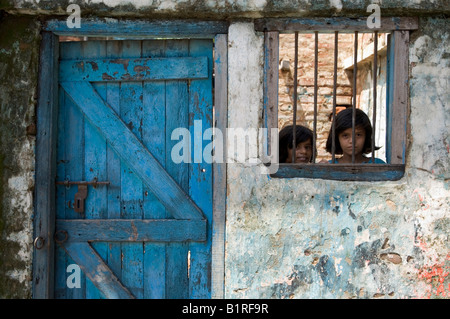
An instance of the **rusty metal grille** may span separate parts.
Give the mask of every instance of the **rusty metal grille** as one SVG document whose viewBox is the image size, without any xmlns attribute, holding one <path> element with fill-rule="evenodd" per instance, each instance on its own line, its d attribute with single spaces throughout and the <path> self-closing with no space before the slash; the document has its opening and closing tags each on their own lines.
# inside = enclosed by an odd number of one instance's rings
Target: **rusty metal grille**
<svg viewBox="0 0 450 319">
<path fill-rule="evenodd" d="M 371 157 L 373 164 L 375 160 L 375 140 L 377 108 L 377 87 L 378 49 L 378 31 L 373 31 L 373 39 L 372 84 L 372 133 L 371 140 L 372 152 Z M 314 31 L 314 106 L 313 135 L 313 155 L 312 163 L 316 163 L 317 145 L 317 126 L 318 104 L 318 68 L 319 35 L 319 31 Z M 293 115 L 292 121 L 293 133 L 293 147 L 297 143 L 295 134 L 297 125 L 298 92 L 299 45 L 298 40 L 300 32 L 296 31 L 294 40 L 295 42 L 293 86 Z M 352 140 L 355 141 L 355 116 L 357 105 L 356 97 L 357 87 L 358 65 L 358 31 L 354 31 L 353 66 L 352 93 Z M 339 45 L 339 31 L 334 31 L 334 49 L 333 72 L 333 106 L 331 118 L 334 119 L 336 114 L 337 79 L 338 67 Z M 331 128 L 332 142 L 331 163 L 336 163 L 335 126 L 335 121 L 332 120 Z M 355 164 L 355 143 L 352 143 L 352 163 Z M 295 152 L 292 152 L 292 163 L 295 163 L 296 159 Z"/>
</svg>

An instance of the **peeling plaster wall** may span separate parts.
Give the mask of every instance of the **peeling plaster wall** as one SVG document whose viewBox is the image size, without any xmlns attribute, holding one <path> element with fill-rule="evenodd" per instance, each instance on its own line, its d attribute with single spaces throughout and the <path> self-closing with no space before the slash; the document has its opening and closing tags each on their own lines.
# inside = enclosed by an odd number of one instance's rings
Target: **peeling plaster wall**
<svg viewBox="0 0 450 319">
<path fill-rule="evenodd" d="M 35 102 L 37 82 L 37 69 L 39 54 L 39 30 L 40 26 L 34 19 L 22 17 L 18 18 L 4 17 L 0 14 L 0 157 L 0 298 L 29 298 L 31 294 L 32 244 L 33 226 L 32 218 L 33 212 L 35 125 Z"/>
<path fill-rule="evenodd" d="M 271 179 L 261 174 L 259 168 L 236 164 L 228 164 L 228 183 L 226 245 L 226 298 L 233 298 L 446 298 L 450 297 L 449 276 L 450 265 L 449 169 L 449 84 L 448 19 L 420 19 L 421 29 L 412 35 L 410 48 L 411 72 L 411 122 L 410 146 L 405 177 L 396 182 L 347 182 L 300 179 Z M 261 120 L 258 115 L 262 113 L 262 103 L 258 98 L 262 89 L 261 34 L 254 34 L 252 23 L 239 23 L 230 25 L 229 36 L 229 127 L 242 127 L 253 126 Z M 247 52 L 250 58 L 241 59 L 242 52 Z M 241 61 L 240 68 L 235 68 L 235 61 Z M 240 116 L 243 108 L 247 109 L 246 116 Z"/>
<path fill-rule="evenodd" d="M 225 298 L 450 298 L 449 192 L 449 75 L 449 46 L 448 15 L 450 11 L 447 0 L 425 1 L 385 0 L 382 4 L 382 13 L 421 16 L 420 29 L 411 35 L 410 54 L 410 93 L 409 144 L 405 177 L 395 182 L 347 182 L 301 179 L 271 179 L 261 173 L 261 167 L 237 163 L 228 164 L 227 193 L 225 275 Z M 0 298 L 31 298 L 31 289 L 35 127 L 35 106 L 39 53 L 40 21 L 51 15 L 67 15 L 65 9 L 69 3 L 80 3 L 83 16 L 117 17 L 229 19 L 229 128 L 259 128 L 262 121 L 263 34 L 255 33 L 251 20 L 237 22 L 242 18 L 269 16 L 367 16 L 365 9 L 371 1 L 344 0 L 340 1 L 275 1 L 255 0 L 251 1 L 99 0 L 92 1 L 0 0 L 0 181 Z"/>
<path fill-rule="evenodd" d="M 32 14 L 52 14 L 66 15 L 66 7 L 72 3 L 79 4 L 83 14 L 98 16 L 134 16 L 158 18 L 164 17 L 201 18 L 210 19 L 271 17 L 276 16 L 302 16 L 306 17 L 317 16 L 331 16 L 335 13 L 344 14 L 348 16 L 367 16 L 366 9 L 370 3 L 381 3 L 381 8 L 391 15 L 404 15 L 407 9 L 408 14 L 423 14 L 425 8 L 428 14 L 435 13 L 440 14 L 444 13 L 449 14 L 450 10 L 447 0 L 435 0 L 431 1 L 419 0 L 412 1 L 402 0 L 385 0 L 381 1 L 363 0 L 269 0 L 129 0 L 39 0 L 0 0 L 0 9 L 6 9 L 12 12 Z"/>
</svg>

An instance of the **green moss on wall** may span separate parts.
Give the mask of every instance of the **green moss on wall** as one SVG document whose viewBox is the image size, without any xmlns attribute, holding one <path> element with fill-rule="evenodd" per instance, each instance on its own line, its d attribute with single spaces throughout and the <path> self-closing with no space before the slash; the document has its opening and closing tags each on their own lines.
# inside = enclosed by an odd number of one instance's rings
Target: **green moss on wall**
<svg viewBox="0 0 450 319">
<path fill-rule="evenodd" d="M 13 8 L 12 0 L 0 0 L 0 10 L 10 9 Z"/>
</svg>

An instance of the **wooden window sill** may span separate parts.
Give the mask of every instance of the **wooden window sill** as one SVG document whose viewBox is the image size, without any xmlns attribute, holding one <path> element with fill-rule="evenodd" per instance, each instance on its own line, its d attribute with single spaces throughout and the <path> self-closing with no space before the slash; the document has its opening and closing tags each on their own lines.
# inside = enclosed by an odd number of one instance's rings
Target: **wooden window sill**
<svg viewBox="0 0 450 319">
<path fill-rule="evenodd" d="M 279 164 L 278 172 L 269 175 L 274 178 L 302 178 L 323 179 L 349 181 L 393 181 L 401 179 L 404 174 L 405 168 L 405 164 L 330 164 L 326 163 L 308 164 L 284 164 Z"/>
</svg>

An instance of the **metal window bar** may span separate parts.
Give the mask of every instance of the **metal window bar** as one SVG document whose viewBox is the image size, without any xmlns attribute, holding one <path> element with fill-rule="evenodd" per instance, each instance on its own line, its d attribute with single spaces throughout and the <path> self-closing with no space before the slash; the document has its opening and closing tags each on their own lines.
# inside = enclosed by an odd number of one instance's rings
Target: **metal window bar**
<svg viewBox="0 0 450 319">
<path fill-rule="evenodd" d="M 354 58 L 353 79 L 353 87 L 352 91 L 353 96 L 352 111 L 352 164 L 356 163 L 355 162 L 355 133 L 356 101 L 356 95 L 357 65 L 358 59 L 357 61 L 358 52 L 357 54 L 358 48 L 358 31 L 355 31 L 354 36 Z"/>
<path fill-rule="evenodd" d="M 334 55 L 333 94 L 332 127 L 331 131 L 332 135 L 332 158 L 331 163 L 336 163 L 336 136 L 335 127 L 337 87 L 337 70 L 339 50 L 339 31 L 335 31 L 334 44 Z M 371 140 L 372 152 L 371 156 L 373 164 L 375 161 L 375 138 L 377 94 L 377 66 L 378 36 L 378 31 L 374 31 L 373 35 L 374 37 L 373 75 L 373 104 L 372 133 Z M 318 31 L 314 31 L 315 36 L 314 39 L 315 43 L 314 56 L 314 111 L 313 134 L 313 163 L 317 162 L 316 161 L 317 148 L 316 144 L 317 138 L 317 119 L 318 71 Z M 295 154 L 296 144 L 297 101 L 298 97 L 297 89 L 298 85 L 298 32 L 295 32 L 295 47 L 294 70 L 294 83 L 293 87 L 294 91 L 293 98 L 293 142 L 292 163 L 295 163 L 296 158 Z M 356 89 L 358 66 L 357 68 L 358 58 L 358 31 L 354 31 L 354 57 L 353 78 L 352 89 L 353 93 L 352 102 L 352 140 L 355 141 L 356 111 Z M 352 143 L 352 163 L 355 164 L 355 143 Z"/>
<path fill-rule="evenodd" d="M 298 54 L 298 32 L 295 32 L 295 48 L 294 69 L 294 84 L 293 88 L 294 92 L 293 99 L 294 100 L 293 107 L 293 143 L 292 147 L 293 151 L 292 152 L 292 163 L 295 163 L 296 157 L 296 128 L 297 106 L 297 82 Z"/>
<path fill-rule="evenodd" d="M 377 72 L 378 68 L 377 66 L 378 60 L 377 62 L 378 48 L 378 31 L 374 31 L 373 37 L 374 37 L 373 47 L 374 52 L 373 53 L 373 108 L 372 131 L 372 145 L 371 143 L 372 151 L 372 163 L 375 163 L 375 130 L 376 126 L 377 94 Z"/>
<path fill-rule="evenodd" d="M 315 58 L 314 63 L 314 112 L 313 133 L 313 158 L 312 162 L 315 163 L 316 161 L 317 148 L 316 144 L 317 138 L 317 104 L 318 86 L 317 82 L 318 80 L 318 31 L 315 31 L 315 49 L 314 54 Z"/>
<path fill-rule="evenodd" d="M 336 110 L 336 106 L 337 84 L 337 74 L 338 52 L 338 31 L 335 31 L 334 52 L 334 65 L 333 86 L 333 105 L 332 126 L 332 163 L 336 163 L 335 154 L 336 147 L 335 142 L 335 134 L 336 136 L 335 130 L 336 122 L 335 124 Z"/>
</svg>

